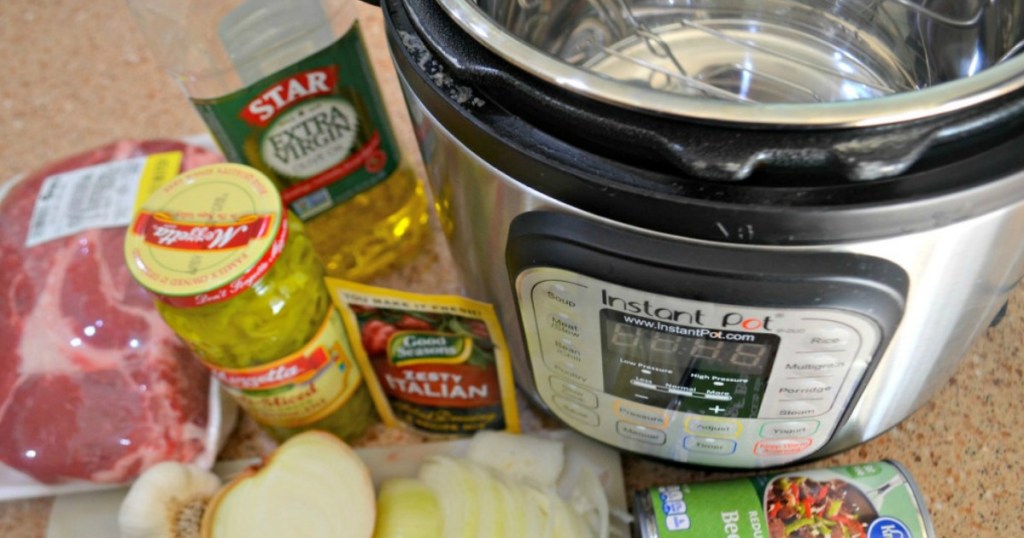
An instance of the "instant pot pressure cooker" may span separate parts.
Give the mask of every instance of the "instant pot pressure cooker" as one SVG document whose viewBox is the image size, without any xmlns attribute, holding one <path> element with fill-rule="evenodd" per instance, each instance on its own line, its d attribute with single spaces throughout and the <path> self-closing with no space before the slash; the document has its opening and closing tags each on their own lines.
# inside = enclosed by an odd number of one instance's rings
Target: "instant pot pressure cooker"
<svg viewBox="0 0 1024 538">
<path fill-rule="evenodd" d="M 947 382 L 971 344 L 994 321 L 1024 271 L 1024 59 L 1024 1 L 1020 0 L 636 0 L 384 0 L 388 36 L 446 233 L 470 294 L 496 304 L 508 334 L 517 382 L 523 391 L 567 425 L 595 439 L 627 451 L 702 466 L 749 468 L 774 466 L 836 452 L 877 436 L 911 414 Z"/>
</svg>

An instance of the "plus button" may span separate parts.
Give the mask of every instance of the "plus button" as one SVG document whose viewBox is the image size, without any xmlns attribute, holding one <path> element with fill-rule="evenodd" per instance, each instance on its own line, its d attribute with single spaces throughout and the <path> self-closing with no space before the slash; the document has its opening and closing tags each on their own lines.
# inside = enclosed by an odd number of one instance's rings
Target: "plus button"
<svg viewBox="0 0 1024 538">
<path fill-rule="evenodd" d="M 725 411 L 725 408 L 722 408 L 716 404 L 717 405 L 708 409 L 716 414 L 722 413 L 721 412 Z"/>
</svg>

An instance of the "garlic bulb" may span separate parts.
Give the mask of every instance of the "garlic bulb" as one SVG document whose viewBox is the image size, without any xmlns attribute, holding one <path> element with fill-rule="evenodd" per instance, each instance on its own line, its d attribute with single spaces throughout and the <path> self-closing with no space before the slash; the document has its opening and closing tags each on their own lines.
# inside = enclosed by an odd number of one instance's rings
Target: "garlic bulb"
<svg viewBox="0 0 1024 538">
<path fill-rule="evenodd" d="M 195 465 L 173 462 L 161 462 L 149 468 L 135 481 L 121 505 L 118 517 L 122 538 L 197 538 L 200 534 L 200 526 L 203 513 L 209 500 L 220 489 L 221 481 L 217 476 Z"/>
</svg>

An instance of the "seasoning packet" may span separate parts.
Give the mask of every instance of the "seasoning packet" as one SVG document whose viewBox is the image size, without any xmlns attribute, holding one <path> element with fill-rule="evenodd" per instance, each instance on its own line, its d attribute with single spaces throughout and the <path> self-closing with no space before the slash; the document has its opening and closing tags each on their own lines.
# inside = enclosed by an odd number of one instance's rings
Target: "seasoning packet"
<svg viewBox="0 0 1024 538">
<path fill-rule="evenodd" d="M 333 278 L 325 278 L 334 302 L 342 314 L 347 334 L 357 360 L 364 373 L 377 410 L 385 425 L 408 429 L 427 436 L 450 437 L 470 435 L 481 430 L 521 431 L 507 345 L 492 305 L 457 296 L 419 294 L 365 285 Z"/>
</svg>

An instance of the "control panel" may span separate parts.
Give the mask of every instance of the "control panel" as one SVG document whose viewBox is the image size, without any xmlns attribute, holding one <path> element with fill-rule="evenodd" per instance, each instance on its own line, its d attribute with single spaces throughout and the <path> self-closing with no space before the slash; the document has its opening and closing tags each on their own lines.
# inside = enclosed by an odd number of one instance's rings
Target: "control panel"
<svg viewBox="0 0 1024 538">
<path fill-rule="evenodd" d="M 869 366 L 883 336 L 878 324 L 865 315 L 836 308 L 765 307 L 707 302 L 657 294 L 556 267 L 524 268 L 515 280 L 521 321 L 538 396 L 560 419 L 583 434 L 623 449 L 681 462 L 722 467 L 754 468 L 780 465 L 809 456 L 828 442 Z"/>
</svg>

